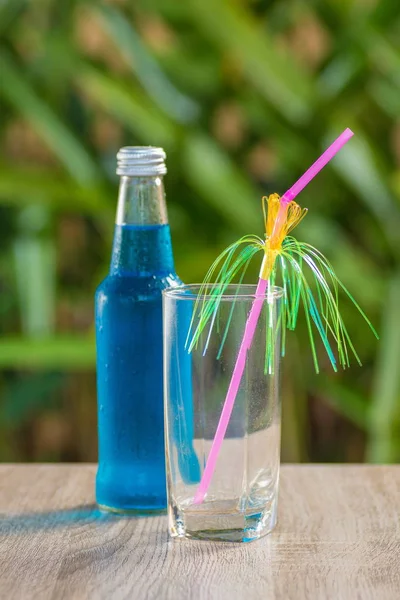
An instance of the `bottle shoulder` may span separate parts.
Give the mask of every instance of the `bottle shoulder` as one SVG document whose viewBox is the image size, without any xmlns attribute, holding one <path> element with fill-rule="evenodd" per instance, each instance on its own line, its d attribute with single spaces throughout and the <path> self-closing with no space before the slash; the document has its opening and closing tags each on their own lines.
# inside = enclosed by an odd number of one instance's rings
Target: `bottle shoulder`
<svg viewBox="0 0 400 600">
<path fill-rule="evenodd" d="M 168 287 L 177 287 L 184 284 L 175 273 L 169 273 L 160 275 L 120 275 L 110 274 L 99 284 L 96 290 L 96 297 L 122 293 L 135 295 L 136 294 L 151 294 L 155 292 L 159 292 Z"/>
</svg>

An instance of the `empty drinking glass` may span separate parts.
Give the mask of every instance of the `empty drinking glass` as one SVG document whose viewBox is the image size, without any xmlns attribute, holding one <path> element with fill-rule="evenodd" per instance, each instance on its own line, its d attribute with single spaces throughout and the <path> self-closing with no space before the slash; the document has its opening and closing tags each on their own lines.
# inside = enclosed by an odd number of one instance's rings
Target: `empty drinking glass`
<svg viewBox="0 0 400 600">
<path fill-rule="evenodd" d="M 206 326 L 195 344 L 190 349 L 202 301 L 210 301 L 210 296 L 200 296 L 200 285 L 188 285 L 163 291 L 164 321 L 164 396 L 169 530 L 172 537 L 237 541 L 251 541 L 271 531 L 276 524 L 278 481 L 279 477 L 281 412 L 279 386 L 280 340 L 279 332 L 281 288 L 267 291 L 251 345 L 247 350 L 246 363 L 227 428 L 205 498 L 199 502 L 194 499 L 208 459 L 243 337 L 249 313 L 256 298 L 256 285 L 229 286 L 225 289 L 214 320 Z"/>
</svg>

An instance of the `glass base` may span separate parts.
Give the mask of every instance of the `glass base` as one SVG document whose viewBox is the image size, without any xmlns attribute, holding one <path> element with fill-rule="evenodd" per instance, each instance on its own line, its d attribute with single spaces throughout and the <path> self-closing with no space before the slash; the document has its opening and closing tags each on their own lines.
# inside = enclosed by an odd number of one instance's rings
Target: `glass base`
<svg viewBox="0 0 400 600">
<path fill-rule="evenodd" d="M 201 540 L 208 540 L 234 542 L 246 542 L 253 541 L 270 533 L 275 527 L 277 520 L 277 504 L 275 500 L 266 506 L 244 510 L 239 510 L 237 501 L 207 501 L 200 505 L 192 505 L 183 509 L 173 505 L 169 508 L 169 532 L 172 538 L 187 538 Z"/>
</svg>

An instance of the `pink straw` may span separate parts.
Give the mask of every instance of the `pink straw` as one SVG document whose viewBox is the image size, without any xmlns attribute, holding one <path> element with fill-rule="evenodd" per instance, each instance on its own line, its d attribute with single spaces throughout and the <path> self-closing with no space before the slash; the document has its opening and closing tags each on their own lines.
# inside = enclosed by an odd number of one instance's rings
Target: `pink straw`
<svg viewBox="0 0 400 600">
<path fill-rule="evenodd" d="M 194 498 L 194 503 L 199 504 L 203 502 L 213 476 L 221 446 L 224 439 L 246 364 L 247 352 L 251 346 L 263 304 L 268 281 L 260 277 L 258 283 L 255 294 L 255 298 L 246 323 L 245 330 L 236 361 L 231 380 L 206 465 L 198 488 Z M 354 134 L 348 127 L 328 148 L 304 174 L 281 198 L 281 205 L 278 213 L 274 230 L 278 221 L 285 217 L 286 212 L 285 208 L 333 157 Z"/>
<path fill-rule="evenodd" d="M 354 134 L 348 127 L 343 132 L 325 151 L 303 175 L 299 179 L 281 198 L 281 201 L 288 203 L 294 199 L 304 188 L 319 172 L 337 153 L 349 140 Z"/>
</svg>

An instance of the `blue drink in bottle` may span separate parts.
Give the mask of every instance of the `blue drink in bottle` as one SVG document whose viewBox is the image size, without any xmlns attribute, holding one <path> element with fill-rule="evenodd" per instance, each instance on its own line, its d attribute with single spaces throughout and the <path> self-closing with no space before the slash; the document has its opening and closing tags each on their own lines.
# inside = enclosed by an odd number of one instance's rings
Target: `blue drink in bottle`
<svg viewBox="0 0 400 600">
<path fill-rule="evenodd" d="M 152 147 L 125 147 L 118 154 L 118 173 L 121 177 L 110 272 L 97 289 L 95 301 L 96 324 L 99 463 L 96 481 L 96 500 L 100 507 L 118 512 L 159 510 L 166 507 L 165 463 L 164 458 L 162 336 L 162 291 L 165 287 L 182 285 L 175 272 L 162 177 L 166 172 L 164 150 Z M 182 476 L 187 480 L 197 481 L 199 477 L 199 466 L 192 447 L 193 430 L 189 417 L 187 443 L 191 459 L 182 466 Z M 187 385 L 191 387 L 191 372 L 184 369 Z"/>
</svg>

